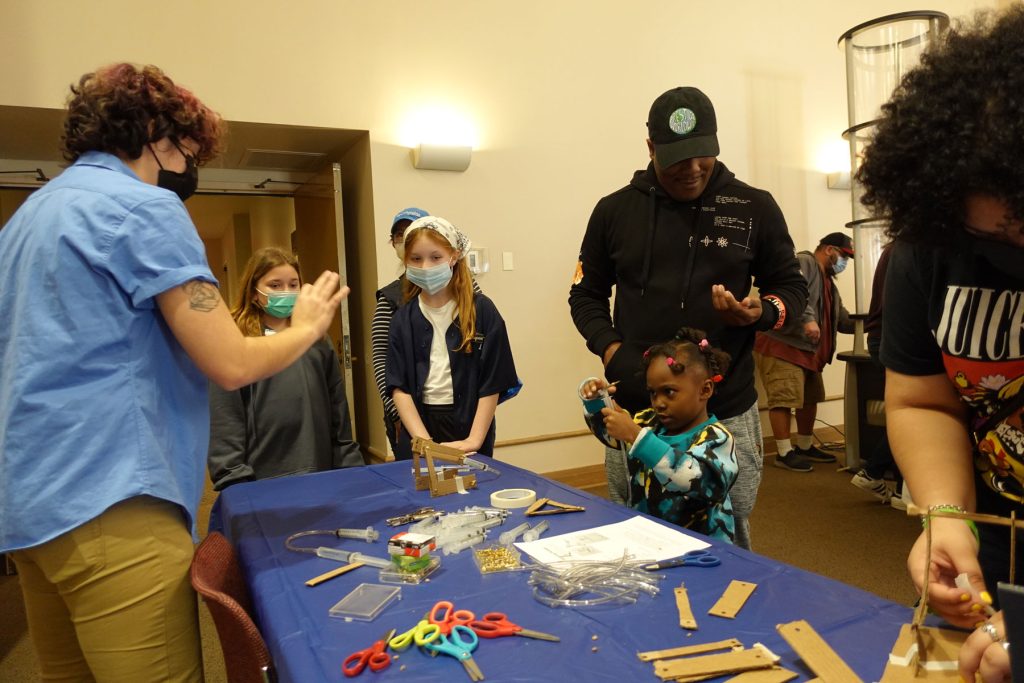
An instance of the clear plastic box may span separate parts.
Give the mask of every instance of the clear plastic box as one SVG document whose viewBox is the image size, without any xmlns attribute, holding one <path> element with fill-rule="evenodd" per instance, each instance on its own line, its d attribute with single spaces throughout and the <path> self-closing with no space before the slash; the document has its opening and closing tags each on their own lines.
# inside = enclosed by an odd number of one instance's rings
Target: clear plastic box
<svg viewBox="0 0 1024 683">
<path fill-rule="evenodd" d="M 329 616 L 350 621 L 354 620 L 371 621 L 375 619 L 379 613 L 393 601 L 401 599 L 401 588 L 397 586 L 386 586 L 375 584 L 364 583 L 359 585 L 329 610 Z"/>
<path fill-rule="evenodd" d="M 396 584 L 418 584 L 428 580 L 429 576 L 434 573 L 441 563 L 441 558 L 435 556 L 431 556 L 427 565 L 415 571 L 405 571 L 395 566 L 387 568 L 382 568 L 379 573 L 378 580 L 383 583 Z"/>
</svg>

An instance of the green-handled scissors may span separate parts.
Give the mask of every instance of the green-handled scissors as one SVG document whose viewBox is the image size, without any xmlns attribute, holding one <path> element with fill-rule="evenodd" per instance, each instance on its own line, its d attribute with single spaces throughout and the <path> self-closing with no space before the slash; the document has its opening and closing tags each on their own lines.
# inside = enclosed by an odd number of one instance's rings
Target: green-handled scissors
<svg viewBox="0 0 1024 683">
<path fill-rule="evenodd" d="M 441 633 L 441 629 L 439 625 L 434 623 L 430 623 L 425 617 L 413 628 L 393 638 L 389 641 L 389 645 L 393 650 L 401 652 L 407 649 L 414 643 L 418 646 L 424 646 L 437 640 Z"/>
</svg>

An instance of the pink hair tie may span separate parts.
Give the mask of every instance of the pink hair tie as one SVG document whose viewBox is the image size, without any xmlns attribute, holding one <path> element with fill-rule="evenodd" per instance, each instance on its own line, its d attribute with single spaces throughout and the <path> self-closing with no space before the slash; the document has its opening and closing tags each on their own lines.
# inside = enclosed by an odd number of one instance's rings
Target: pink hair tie
<svg viewBox="0 0 1024 683">
<path fill-rule="evenodd" d="M 669 367 L 670 366 L 674 365 L 676 361 L 673 357 L 666 357 L 666 363 Z"/>
<path fill-rule="evenodd" d="M 709 343 L 707 339 L 702 339 L 699 343 L 698 345 L 701 350 L 705 350 L 709 347 Z"/>
</svg>

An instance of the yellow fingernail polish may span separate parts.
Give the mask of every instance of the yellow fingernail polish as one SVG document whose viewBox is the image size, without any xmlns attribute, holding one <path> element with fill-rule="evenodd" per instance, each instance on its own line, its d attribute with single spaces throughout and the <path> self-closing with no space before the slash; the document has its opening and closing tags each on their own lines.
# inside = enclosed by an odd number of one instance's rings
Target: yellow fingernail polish
<svg viewBox="0 0 1024 683">
<path fill-rule="evenodd" d="M 986 604 L 991 605 L 993 601 L 990 595 L 987 591 L 981 591 L 979 595 Z"/>
<path fill-rule="evenodd" d="M 972 605 L 971 605 L 970 609 L 974 612 L 978 612 L 982 610 L 982 606 L 980 604 L 976 603 Z"/>
<path fill-rule="evenodd" d="M 966 602 L 970 600 L 970 595 L 965 593 L 960 596 L 960 601 L 962 602 Z"/>
</svg>

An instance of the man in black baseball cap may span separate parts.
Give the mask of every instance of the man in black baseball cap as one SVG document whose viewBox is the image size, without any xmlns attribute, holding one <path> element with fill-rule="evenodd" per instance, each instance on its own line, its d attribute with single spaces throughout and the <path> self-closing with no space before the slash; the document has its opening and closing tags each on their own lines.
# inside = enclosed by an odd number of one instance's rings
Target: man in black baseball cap
<svg viewBox="0 0 1024 683">
<path fill-rule="evenodd" d="M 806 304 L 807 292 L 782 213 L 770 194 L 742 183 L 716 158 L 720 150 L 715 110 L 708 96 L 695 87 L 676 87 L 658 96 L 648 112 L 646 136 L 650 165 L 634 173 L 629 185 L 599 200 L 588 223 L 569 296 L 572 318 L 590 350 L 603 360 L 607 380 L 619 380 L 615 400 L 631 413 L 649 406 L 645 377 L 641 370 L 642 353 L 652 344 L 668 341 L 684 326 L 706 331 L 709 342 L 728 352 L 734 360 L 710 400 L 709 408 L 734 435 L 739 474 L 730 494 L 735 514 L 735 544 L 750 548 L 747 518 L 752 510 L 761 475 L 761 437 L 751 354 L 755 332 L 783 325 L 788 311 L 798 316 Z M 637 461 L 611 449 L 605 456 L 610 498 L 623 504 L 640 497 Z M 756 277 L 760 296 L 751 296 L 751 283 Z M 609 311 L 612 288 L 615 292 L 615 310 Z"/>
<path fill-rule="evenodd" d="M 699 89 L 691 87 L 678 87 L 664 93 L 654 101 L 647 120 L 649 152 L 658 178 L 669 197 L 681 201 L 690 201 L 700 196 L 709 181 L 720 149 L 717 134 L 717 122 L 714 108 L 709 98 Z"/>
</svg>

